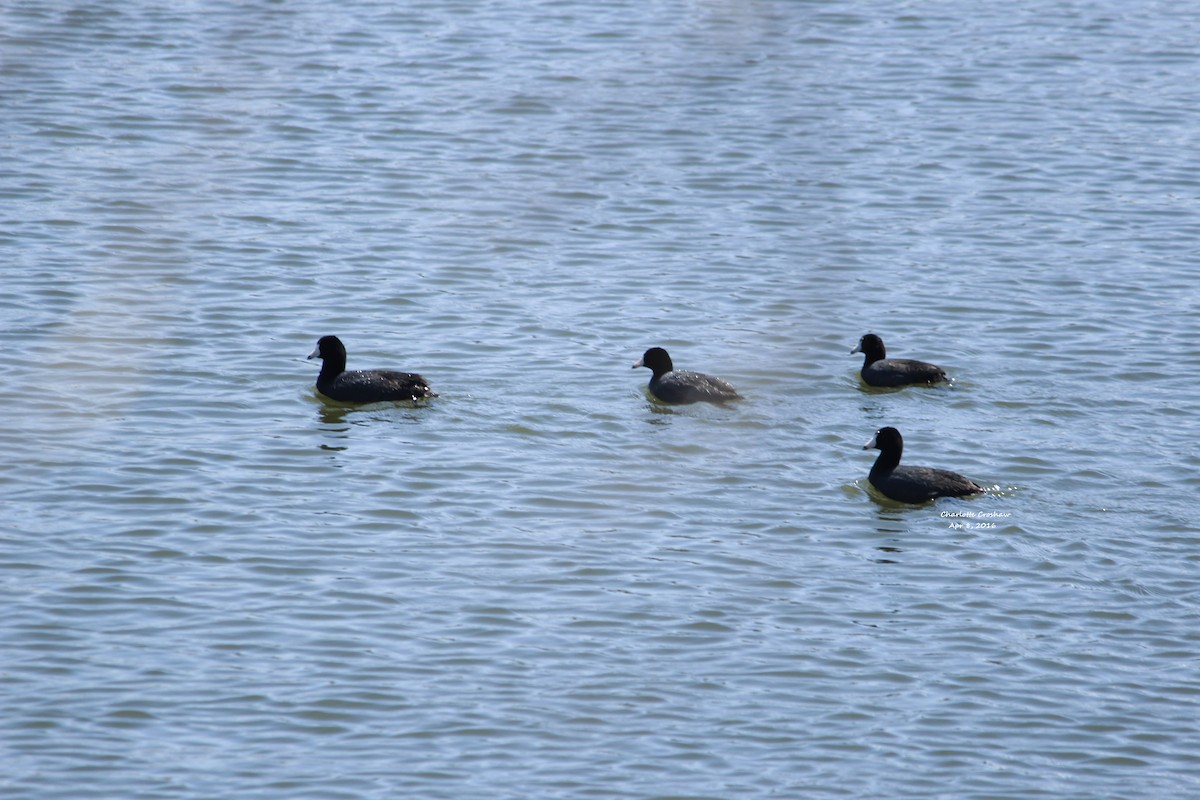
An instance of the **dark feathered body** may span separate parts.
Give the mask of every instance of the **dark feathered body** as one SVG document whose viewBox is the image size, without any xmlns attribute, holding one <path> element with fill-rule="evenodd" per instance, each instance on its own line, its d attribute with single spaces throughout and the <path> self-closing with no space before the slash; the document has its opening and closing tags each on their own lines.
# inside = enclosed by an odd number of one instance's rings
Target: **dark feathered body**
<svg viewBox="0 0 1200 800">
<path fill-rule="evenodd" d="M 316 383 L 319 392 L 332 399 L 343 402 L 360 403 L 417 400 L 437 396 L 419 374 L 383 370 L 366 371 L 345 371 L 330 379 L 323 375 Z"/>
<path fill-rule="evenodd" d="M 660 375 L 652 376 L 648 386 L 650 392 L 661 401 L 669 403 L 686 404 L 703 401 L 712 402 L 723 402 L 741 398 L 733 386 L 724 380 L 709 375 L 688 371 L 673 371 Z"/>
<path fill-rule="evenodd" d="M 858 346 L 850 352 L 864 354 L 864 362 L 861 372 L 862 379 L 869 385 L 877 387 L 893 387 L 917 384 L 932 384 L 947 381 L 947 376 L 943 369 L 930 363 L 909 359 L 886 359 L 886 350 L 881 338 L 873 333 L 862 336 Z"/>
<path fill-rule="evenodd" d="M 633 367 L 648 367 L 653 373 L 648 385 L 649 390 L 654 397 L 663 402 L 678 404 L 688 404 L 699 402 L 721 403 L 742 398 L 735 388 L 725 380 L 701 373 L 674 370 L 670 357 L 664 349 L 656 347 L 646 351 L 641 359 Z"/>
<path fill-rule="evenodd" d="M 896 428 L 886 427 L 880 429 L 864 449 L 876 448 L 881 451 L 869 474 L 869 482 L 880 492 L 891 499 L 906 503 L 919 504 L 941 497 L 967 496 L 984 492 L 985 488 L 962 475 L 946 470 L 916 466 L 899 466 L 903 448 L 903 440 Z"/>
<path fill-rule="evenodd" d="M 345 371 L 346 353 L 343 343 L 335 336 L 326 336 L 319 339 L 317 347 L 308 358 L 322 358 L 322 369 L 316 381 L 317 390 L 323 395 L 339 402 L 358 403 L 413 401 L 438 396 L 431 389 L 423 377 L 417 374 L 388 370 Z"/>
</svg>

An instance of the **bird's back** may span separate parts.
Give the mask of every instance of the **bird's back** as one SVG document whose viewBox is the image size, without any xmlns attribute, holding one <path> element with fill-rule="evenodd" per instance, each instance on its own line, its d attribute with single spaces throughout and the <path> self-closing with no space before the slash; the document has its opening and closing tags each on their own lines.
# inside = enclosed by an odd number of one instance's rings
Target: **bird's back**
<svg viewBox="0 0 1200 800">
<path fill-rule="evenodd" d="M 870 385 L 882 387 L 901 386 L 911 384 L 931 384 L 946 381 L 946 375 L 943 369 L 933 364 L 911 359 L 882 359 L 862 368 L 862 378 Z"/>
<path fill-rule="evenodd" d="M 915 503 L 923 503 L 939 497 L 954 497 L 972 495 L 985 491 L 983 487 L 962 475 L 946 470 L 916 466 L 900 466 L 888 471 L 878 474 L 873 470 L 870 476 L 870 482 L 885 495 L 901 502 Z"/>
<path fill-rule="evenodd" d="M 409 401 L 438 396 L 430 388 L 424 378 L 418 374 L 387 370 L 345 371 L 324 385 L 318 383 L 318 389 L 327 396 L 337 401 L 365 403 L 370 402 Z"/>
<path fill-rule="evenodd" d="M 651 392 L 662 401 L 673 403 L 691 403 L 703 401 L 720 403 L 741 398 L 735 388 L 725 380 L 713 376 L 695 372 L 675 370 L 651 380 L 650 385 Z"/>
</svg>

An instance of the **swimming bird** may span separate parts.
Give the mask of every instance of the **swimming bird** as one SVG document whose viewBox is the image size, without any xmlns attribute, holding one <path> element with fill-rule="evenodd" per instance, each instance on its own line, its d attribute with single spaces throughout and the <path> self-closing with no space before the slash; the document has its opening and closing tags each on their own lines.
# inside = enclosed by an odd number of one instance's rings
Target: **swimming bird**
<svg viewBox="0 0 1200 800">
<path fill-rule="evenodd" d="M 964 476 L 950 471 L 925 467 L 899 466 L 903 449 L 903 440 L 898 430 L 891 426 L 879 429 L 863 449 L 877 449 L 881 451 L 869 473 L 869 481 L 878 491 L 891 499 L 906 503 L 919 504 L 941 497 L 967 496 L 984 492 L 985 488 Z"/>
<path fill-rule="evenodd" d="M 666 350 L 660 347 L 653 347 L 645 351 L 642 358 L 633 364 L 633 368 L 646 367 L 653 373 L 648 385 L 651 395 L 664 403 L 689 404 L 701 401 L 721 403 L 742 398 L 732 385 L 722 379 L 696 372 L 674 370 L 672 361 Z"/>
<path fill-rule="evenodd" d="M 885 345 L 877 334 L 869 333 L 861 337 L 859 344 L 850 353 L 863 353 L 865 357 L 861 373 L 863 380 L 869 385 L 877 387 L 894 387 L 915 384 L 930 384 L 946 381 L 947 377 L 943 369 L 930 363 L 909 359 L 887 359 Z"/>
<path fill-rule="evenodd" d="M 322 395 L 337 401 L 352 403 L 366 403 L 396 401 L 413 401 L 438 396 L 430 388 L 424 378 L 418 374 L 384 370 L 346 371 L 346 349 L 338 337 L 330 335 L 319 338 L 315 349 L 308 355 L 308 359 L 318 358 L 322 359 L 322 367 L 316 381 L 316 388 Z"/>
</svg>

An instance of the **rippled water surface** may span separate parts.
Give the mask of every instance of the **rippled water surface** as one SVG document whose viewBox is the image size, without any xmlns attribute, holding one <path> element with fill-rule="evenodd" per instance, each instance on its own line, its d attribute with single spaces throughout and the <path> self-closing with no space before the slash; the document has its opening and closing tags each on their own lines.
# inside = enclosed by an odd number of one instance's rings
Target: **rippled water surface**
<svg viewBox="0 0 1200 800">
<path fill-rule="evenodd" d="M 0 794 L 7 799 L 144 798 L 1192 798 L 1200 796 L 1200 541 L 1196 527 L 1198 315 L 1200 25 L 1193 4 L 655 0 L 648 2 L 16 3 L 0 6 L 0 415 L 0 493 Z M 352 366 L 419 370 L 442 396 L 425 406 L 336 407 L 315 396 L 309 350 L 328 332 L 346 341 Z M 900 507 L 868 492 L 866 440 L 883 424 L 905 432 L 905 462 L 953 468 L 995 488 L 985 497 Z M 659 407 L 630 365 L 651 344 L 668 347 L 678 366 L 728 378 L 748 399 L 730 407 Z M 860 385 L 850 349 L 866 331 L 881 333 L 893 354 L 934 360 L 954 375 L 951 386 L 878 392 Z"/>
</svg>

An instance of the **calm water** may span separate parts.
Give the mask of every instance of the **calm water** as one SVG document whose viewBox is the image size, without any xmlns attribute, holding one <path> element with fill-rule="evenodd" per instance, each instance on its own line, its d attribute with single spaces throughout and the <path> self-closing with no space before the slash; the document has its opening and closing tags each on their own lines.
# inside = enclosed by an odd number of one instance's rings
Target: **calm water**
<svg viewBox="0 0 1200 800">
<path fill-rule="evenodd" d="M 0 549 L 0 796 L 11 798 L 951 798 L 1193 798 L 1200 795 L 1200 547 L 1196 519 L 1200 340 L 1199 17 L 1192 2 L 904 3 L 703 0 L 385 3 L 16 3 L 0 5 L 0 401 L 4 516 Z M 353 366 L 420 370 L 443 395 L 427 407 L 332 408 L 314 396 L 313 342 L 327 332 L 345 339 Z M 866 492 L 867 438 L 886 423 L 906 433 L 906 462 L 953 468 L 997 488 L 983 498 L 900 508 Z M 653 344 L 669 347 L 678 366 L 725 376 L 749 398 L 735 407 L 656 408 L 630 364 Z M 861 388 L 850 349 L 867 330 L 882 334 L 893 354 L 934 360 L 954 374 L 953 386 L 885 393 Z"/>
</svg>

